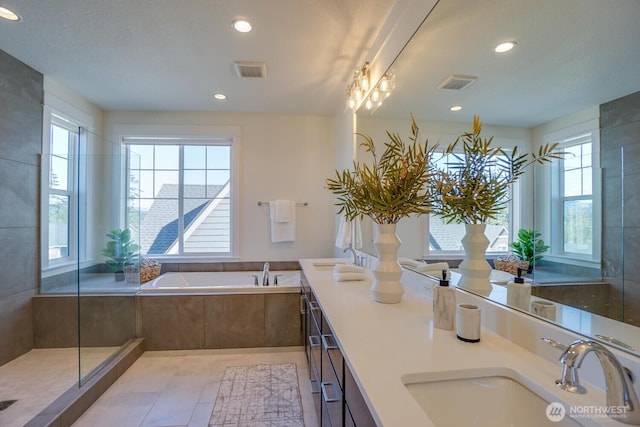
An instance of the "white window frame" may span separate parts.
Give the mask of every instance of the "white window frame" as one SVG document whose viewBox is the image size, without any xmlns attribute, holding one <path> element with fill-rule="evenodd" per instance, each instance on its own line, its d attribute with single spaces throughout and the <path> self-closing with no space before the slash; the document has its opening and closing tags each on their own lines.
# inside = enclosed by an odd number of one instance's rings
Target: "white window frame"
<svg viewBox="0 0 640 427">
<path fill-rule="evenodd" d="M 523 184 L 523 179 L 521 179 L 514 184 L 510 186 L 510 198 L 507 203 L 507 207 L 509 211 L 509 224 L 508 231 L 511 241 L 514 241 L 513 236 L 517 236 L 517 231 L 520 227 L 522 213 L 520 208 L 521 188 Z M 450 250 L 431 251 L 429 245 L 429 219 L 430 215 L 423 215 L 424 235 L 423 257 L 426 259 L 455 259 L 460 257 L 465 254 L 463 250 L 454 251 Z M 496 146 L 500 146 L 508 151 L 515 146 L 521 147 L 528 146 L 525 140 L 513 138 L 501 138 L 495 137 L 493 144 Z M 491 256 L 496 256 L 508 253 L 508 251 L 500 252 L 499 251 L 486 253 Z M 455 140 L 454 136 L 443 138 L 437 138 L 433 140 Z M 462 154 L 462 150 L 456 151 Z"/>
<path fill-rule="evenodd" d="M 91 240 L 87 233 L 87 223 L 80 218 L 87 218 L 86 204 L 79 204 L 80 194 L 86 193 L 87 183 L 85 158 L 76 151 L 87 146 L 87 129 L 94 128 L 94 119 L 88 114 L 76 108 L 50 93 L 45 91 L 44 95 L 41 176 L 41 232 L 40 255 L 42 276 L 46 277 L 61 272 L 70 271 L 78 267 L 80 263 L 85 264 L 89 261 L 87 257 L 87 242 Z M 49 188 L 51 128 L 53 123 L 79 133 L 75 147 L 69 147 L 69 173 L 68 180 L 70 184 L 69 197 L 69 239 L 68 256 L 49 261 L 49 229 L 48 225 L 49 207 L 49 195 L 58 191 L 50 192 Z"/>
<path fill-rule="evenodd" d="M 563 161 L 561 160 L 553 164 L 551 171 L 550 207 L 551 211 L 550 232 L 550 255 L 545 258 L 562 262 L 586 265 L 590 263 L 599 264 L 601 256 L 601 222 L 602 218 L 601 207 L 600 139 L 598 119 L 594 119 L 544 135 L 545 143 L 560 142 L 560 148 L 576 145 L 569 142 L 562 142 L 580 135 L 591 133 L 591 142 L 592 193 L 592 213 L 593 217 L 592 230 L 592 255 L 564 252 L 564 225 L 563 200 L 575 199 L 575 197 L 564 198 L 562 195 L 563 191 Z"/>
<path fill-rule="evenodd" d="M 155 260 L 171 262 L 181 261 L 192 262 L 208 262 L 218 260 L 224 261 L 239 260 L 239 243 L 240 239 L 238 214 L 239 210 L 239 200 L 238 191 L 241 173 L 240 168 L 241 138 L 241 128 L 237 126 L 212 126 L 148 125 L 114 125 L 114 132 L 115 139 L 121 146 L 123 155 L 118 164 L 113 166 L 119 168 L 117 175 L 121 181 L 117 186 L 119 194 L 115 200 L 124 200 L 124 206 L 118 206 L 119 211 L 115 213 L 121 225 L 126 223 L 126 197 L 121 197 L 122 191 L 126 195 L 128 190 L 127 186 L 128 180 L 126 176 L 128 170 L 125 141 L 129 138 L 169 138 L 182 139 L 190 142 L 199 140 L 204 141 L 230 141 L 231 152 L 230 190 L 229 194 L 230 202 L 230 254 L 221 255 L 208 253 L 193 253 L 170 255 L 152 255 Z"/>
</svg>

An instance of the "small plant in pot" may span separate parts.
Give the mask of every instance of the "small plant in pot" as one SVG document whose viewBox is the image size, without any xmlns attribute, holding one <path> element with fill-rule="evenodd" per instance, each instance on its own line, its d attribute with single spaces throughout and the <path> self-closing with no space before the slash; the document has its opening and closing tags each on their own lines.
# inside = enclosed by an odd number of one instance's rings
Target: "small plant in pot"
<svg viewBox="0 0 640 427">
<path fill-rule="evenodd" d="M 521 260 L 529 262 L 529 268 L 528 273 L 532 272 L 535 265 L 543 256 L 542 254 L 548 250 L 549 246 L 545 244 L 541 237 L 541 233 L 533 229 L 520 229 L 518 232 L 518 240 L 510 243 L 509 246 L 517 257 Z"/>
<path fill-rule="evenodd" d="M 122 281 L 125 279 L 124 272 L 124 267 L 133 264 L 138 255 L 139 245 L 133 242 L 131 238 L 131 232 L 127 229 L 113 229 L 105 236 L 110 239 L 100 253 L 108 259 L 106 263 L 115 274 L 116 281 Z"/>
</svg>

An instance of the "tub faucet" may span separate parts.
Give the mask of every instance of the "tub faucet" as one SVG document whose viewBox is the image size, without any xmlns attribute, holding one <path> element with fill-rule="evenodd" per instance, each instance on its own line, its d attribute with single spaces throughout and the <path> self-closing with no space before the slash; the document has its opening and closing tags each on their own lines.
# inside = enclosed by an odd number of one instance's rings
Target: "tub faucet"
<svg viewBox="0 0 640 427">
<path fill-rule="evenodd" d="M 265 262 L 263 268 L 262 285 L 265 286 L 269 286 L 269 272 L 270 264 L 267 262 Z"/>
<path fill-rule="evenodd" d="M 578 383 L 577 371 L 586 355 L 590 352 L 594 352 L 599 361 L 604 373 L 606 388 L 607 407 L 611 410 L 607 414 L 612 418 L 625 424 L 640 425 L 640 403 L 633 387 L 633 376 L 630 370 L 623 366 L 611 351 L 602 345 L 592 340 L 577 340 L 565 348 L 559 360 L 563 365 L 563 377 L 556 381 L 556 385 L 565 390 L 575 393 L 586 393 L 586 389 Z"/>
</svg>

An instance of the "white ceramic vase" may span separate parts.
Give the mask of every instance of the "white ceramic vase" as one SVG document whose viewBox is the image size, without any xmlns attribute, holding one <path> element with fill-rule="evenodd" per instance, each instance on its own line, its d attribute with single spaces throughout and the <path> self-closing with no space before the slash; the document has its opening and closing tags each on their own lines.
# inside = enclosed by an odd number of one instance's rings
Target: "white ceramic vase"
<svg viewBox="0 0 640 427">
<path fill-rule="evenodd" d="M 391 304 L 400 302 L 404 293 L 404 288 L 400 281 L 402 273 L 402 269 L 398 261 L 398 252 L 401 242 L 396 233 L 396 224 L 379 224 L 375 223 L 376 233 L 374 243 L 377 253 L 377 259 L 373 260 L 372 271 L 374 279 L 371 289 L 375 302 L 386 303 Z"/>
<path fill-rule="evenodd" d="M 466 234 L 462 240 L 462 244 L 464 249 L 464 258 L 458 267 L 461 277 L 457 286 L 464 289 L 487 296 L 491 292 L 492 288 L 489 278 L 491 271 L 491 267 L 486 258 L 486 251 L 490 242 L 485 234 L 486 224 L 465 224 Z"/>
</svg>

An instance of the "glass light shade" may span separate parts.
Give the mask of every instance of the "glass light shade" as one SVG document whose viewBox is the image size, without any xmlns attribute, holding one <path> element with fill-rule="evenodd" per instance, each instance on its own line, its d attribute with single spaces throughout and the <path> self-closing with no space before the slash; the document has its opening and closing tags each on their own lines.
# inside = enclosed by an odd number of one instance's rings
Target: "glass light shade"
<svg viewBox="0 0 640 427">
<path fill-rule="evenodd" d="M 3 6 L 0 6 L 0 18 L 3 18 L 10 21 L 19 21 L 21 17 L 11 10 Z"/>
</svg>

